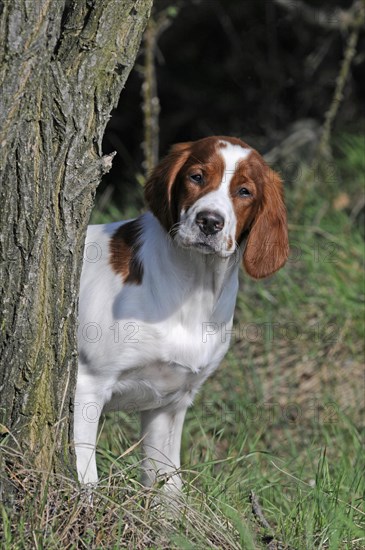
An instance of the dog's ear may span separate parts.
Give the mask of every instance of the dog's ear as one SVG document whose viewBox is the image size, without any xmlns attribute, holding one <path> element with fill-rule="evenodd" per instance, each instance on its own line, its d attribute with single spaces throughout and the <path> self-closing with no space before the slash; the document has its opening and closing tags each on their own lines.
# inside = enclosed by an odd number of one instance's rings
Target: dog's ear
<svg viewBox="0 0 365 550">
<path fill-rule="evenodd" d="M 145 199 L 152 212 L 159 220 L 168 232 L 175 222 L 174 217 L 172 201 L 172 189 L 177 176 L 189 156 L 191 148 L 191 142 L 174 144 L 169 152 L 153 170 L 145 185 Z"/>
<path fill-rule="evenodd" d="M 289 248 L 287 227 L 286 212 L 283 196 L 283 189 L 282 182 L 278 174 L 266 166 L 262 173 L 263 187 L 262 202 L 250 230 L 243 257 L 243 265 L 249 275 L 257 279 L 271 275 L 283 266 L 288 258 Z"/>
</svg>

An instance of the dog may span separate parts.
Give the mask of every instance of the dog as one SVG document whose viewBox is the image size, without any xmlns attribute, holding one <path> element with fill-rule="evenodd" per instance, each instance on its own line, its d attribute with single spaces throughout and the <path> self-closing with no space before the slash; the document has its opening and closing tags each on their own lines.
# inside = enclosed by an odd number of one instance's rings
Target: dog
<svg viewBox="0 0 365 550">
<path fill-rule="evenodd" d="M 151 487 L 161 475 L 168 489 L 180 490 L 182 482 L 179 472 L 181 435 L 186 411 L 200 387 L 219 365 L 229 346 L 229 338 L 222 338 L 221 329 L 230 334 L 238 288 L 238 273 L 240 263 L 251 277 L 258 279 L 271 275 L 284 265 L 288 255 L 287 221 L 281 179 L 264 161 L 260 154 L 238 138 L 214 136 L 191 142 L 176 144 L 153 171 L 145 186 L 145 196 L 149 211 L 133 220 L 88 227 L 79 296 L 79 364 L 75 399 L 74 436 L 79 481 L 85 484 L 98 482 L 95 454 L 98 424 L 102 411 L 113 410 L 140 411 L 143 446 L 142 483 Z"/>
</svg>

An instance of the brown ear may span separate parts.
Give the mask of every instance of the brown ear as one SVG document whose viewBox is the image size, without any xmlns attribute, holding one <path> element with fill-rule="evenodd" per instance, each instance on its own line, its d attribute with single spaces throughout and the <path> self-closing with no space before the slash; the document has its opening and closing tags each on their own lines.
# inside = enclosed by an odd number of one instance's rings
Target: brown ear
<svg viewBox="0 0 365 550">
<path fill-rule="evenodd" d="M 270 168 L 264 177 L 263 197 L 261 206 L 257 214 L 249 234 L 243 258 L 243 264 L 248 274 L 254 278 L 262 278 L 271 275 L 283 266 L 287 259 L 289 250 L 286 215 L 286 211 L 283 199 L 282 183 L 280 177 L 275 173 Z"/>
<path fill-rule="evenodd" d="M 152 212 L 159 220 L 162 225 L 169 231 L 171 227 L 175 222 L 173 212 L 171 201 L 171 193 L 174 182 L 178 173 L 189 156 L 191 143 L 187 142 L 177 144 L 173 146 L 167 156 L 155 167 L 145 185 L 145 198 L 148 205 Z"/>
</svg>

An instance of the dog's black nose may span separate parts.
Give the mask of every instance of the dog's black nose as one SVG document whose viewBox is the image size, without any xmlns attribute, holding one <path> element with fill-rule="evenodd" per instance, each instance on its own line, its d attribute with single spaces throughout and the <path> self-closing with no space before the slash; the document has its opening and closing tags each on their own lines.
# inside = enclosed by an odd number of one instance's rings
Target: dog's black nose
<svg viewBox="0 0 365 550">
<path fill-rule="evenodd" d="M 196 223 L 200 229 L 206 236 L 213 235 L 219 232 L 223 229 L 224 225 L 224 219 L 221 215 L 216 212 L 212 211 L 200 211 L 196 216 Z"/>
</svg>

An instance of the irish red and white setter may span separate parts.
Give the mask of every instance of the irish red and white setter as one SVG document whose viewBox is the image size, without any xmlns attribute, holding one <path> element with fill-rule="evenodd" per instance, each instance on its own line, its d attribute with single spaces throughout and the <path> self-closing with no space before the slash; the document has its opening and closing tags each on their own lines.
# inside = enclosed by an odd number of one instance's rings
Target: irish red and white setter
<svg viewBox="0 0 365 550">
<path fill-rule="evenodd" d="M 238 271 L 242 260 L 245 271 L 254 279 L 269 276 L 283 266 L 288 256 L 287 222 L 281 180 L 256 151 L 239 139 L 227 137 L 209 137 L 193 142 L 176 144 L 155 169 L 146 184 L 145 195 L 149 210 L 134 220 L 88 227 L 79 303 L 79 364 L 75 405 L 74 431 L 79 479 L 85 484 L 98 481 L 95 454 L 98 423 L 102 411 L 115 409 L 140 411 L 144 454 L 143 465 L 143 483 L 149 487 L 159 475 L 163 475 L 169 488 L 180 488 L 180 442 L 185 413 L 203 382 L 218 367 L 230 343 L 216 328 L 225 326 L 225 336 L 231 330 L 238 287 Z"/>
</svg>

